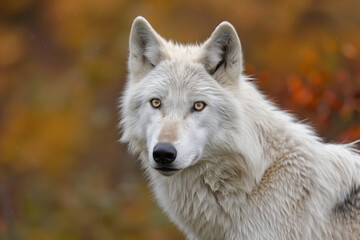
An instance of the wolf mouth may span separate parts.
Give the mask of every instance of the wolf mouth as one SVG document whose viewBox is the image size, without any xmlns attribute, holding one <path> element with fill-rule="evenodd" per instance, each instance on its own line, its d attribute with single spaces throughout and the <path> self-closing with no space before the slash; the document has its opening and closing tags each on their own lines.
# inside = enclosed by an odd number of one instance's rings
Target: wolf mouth
<svg viewBox="0 0 360 240">
<path fill-rule="evenodd" d="M 157 167 L 159 168 L 155 168 L 158 172 L 165 176 L 169 176 L 180 170 L 180 169 L 173 168 L 163 167 Z"/>
<path fill-rule="evenodd" d="M 162 171 L 166 172 L 177 171 L 181 169 L 172 168 L 162 167 L 158 167 L 160 168 L 154 168 L 157 169 L 155 170 Z"/>
</svg>

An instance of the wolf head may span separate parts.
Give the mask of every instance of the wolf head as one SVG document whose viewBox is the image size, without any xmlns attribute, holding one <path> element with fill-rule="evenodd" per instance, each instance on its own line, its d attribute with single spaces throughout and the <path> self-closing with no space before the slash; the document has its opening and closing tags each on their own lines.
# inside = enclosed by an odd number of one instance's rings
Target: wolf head
<svg viewBox="0 0 360 240">
<path fill-rule="evenodd" d="M 234 28 L 230 23 L 224 22 L 217 26 L 209 39 L 199 46 L 182 46 L 165 40 L 155 32 L 148 22 L 143 17 L 137 17 L 133 23 L 129 39 L 128 80 L 121 102 L 122 119 L 120 124 L 123 130 L 122 141 L 128 142 L 132 152 L 140 153 L 143 165 L 151 171 L 155 171 L 168 176 L 194 165 L 212 153 L 228 147 L 224 143 L 231 134 L 237 130 L 233 123 L 241 117 L 241 104 L 236 95 L 243 67 L 242 60 L 241 44 Z"/>
</svg>

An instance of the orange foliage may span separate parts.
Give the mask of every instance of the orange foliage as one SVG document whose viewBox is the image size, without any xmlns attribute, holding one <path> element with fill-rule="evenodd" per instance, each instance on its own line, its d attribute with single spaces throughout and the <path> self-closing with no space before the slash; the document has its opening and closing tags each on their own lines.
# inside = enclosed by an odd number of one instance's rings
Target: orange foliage
<svg viewBox="0 0 360 240">
<path fill-rule="evenodd" d="M 229 20 L 237 29 L 243 46 L 246 73 L 257 79 L 260 89 L 281 107 L 297 114 L 300 119 L 306 119 L 328 140 L 349 142 L 360 138 L 360 39 L 358 6 L 351 0 L 321 2 L 297 0 L 255 1 L 174 1 L 142 0 L 136 1 L 114 0 L 96 0 L 26 1 L 2 0 L 0 11 L 0 239 L 183 239 L 183 237 L 154 204 L 143 180 L 139 164 L 127 155 L 126 147 L 117 142 L 119 135 L 116 125 L 118 120 L 117 100 L 126 79 L 126 65 L 129 32 L 132 21 L 137 15 L 144 15 L 164 37 L 184 42 L 203 42 L 220 21 Z"/>
</svg>

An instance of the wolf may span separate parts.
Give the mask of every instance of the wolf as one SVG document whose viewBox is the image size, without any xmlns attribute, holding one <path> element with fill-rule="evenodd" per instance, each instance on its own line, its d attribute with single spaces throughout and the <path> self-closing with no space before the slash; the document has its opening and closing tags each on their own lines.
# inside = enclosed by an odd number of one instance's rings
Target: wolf
<svg viewBox="0 0 360 240">
<path fill-rule="evenodd" d="M 123 95 L 120 100 L 122 137 L 120 141 L 128 143 L 130 152 L 138 154 L 157 201 L 168 216 L 189 239 L 207 240 L 214 239 L 360 239 L 360 155 L 354 144 L 334 144 L 324 143 L 309 126 L 299 122 L 286 112 L 280 110 L 263 95 L 243 72 L 243 59 L 240 41 L 234 28 L 229 22 L 222 22 L 204 43 L 196 45 L 184 45 L 163 39 L 143 17 L 137 17 L 132 24 L 129 41 L 128 78 Z"/>
</svg>

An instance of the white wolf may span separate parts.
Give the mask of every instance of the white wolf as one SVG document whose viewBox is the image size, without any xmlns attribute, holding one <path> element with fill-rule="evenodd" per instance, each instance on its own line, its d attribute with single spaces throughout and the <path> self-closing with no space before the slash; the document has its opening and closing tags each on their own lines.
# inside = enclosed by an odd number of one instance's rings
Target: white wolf
<svg viewBox="0 0 360 240">
<path fill-rule="evenodd" d="M 228 22 L 221 23 L 214 31 L 209 39 L 200 45 L 184 46 L 167 41 L 157 34 L 144 18 L 138 16 L 133 23 L 130 35 L 129 72 L 128 80 L 121 103 L 122 119 L 120 123 L 123 133 L 121 140 L 129 143 L 130 151 L 140 154 L 140 158 L 158 202 L 171 219 L 190 239 L 360 239 L 360 154 L 350 145 L 324 144 L 307 125 L 298 123 L 288 114 L 279 110 L 264 97 L 242 72 L 243 68 L 241 45 L 234 27 Z"/>
</svg>

